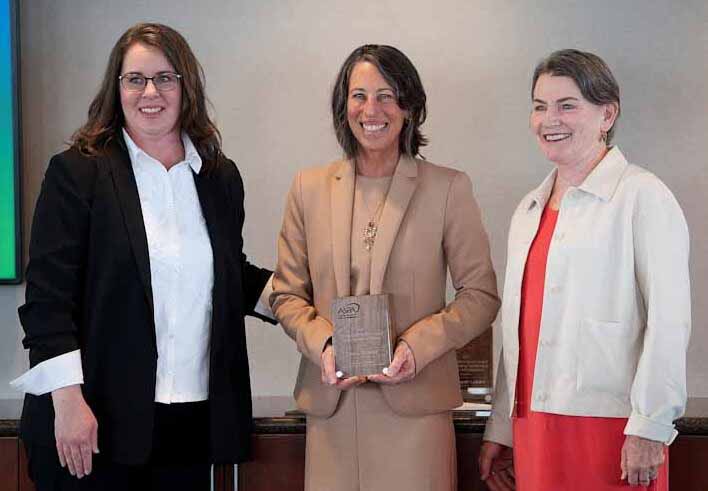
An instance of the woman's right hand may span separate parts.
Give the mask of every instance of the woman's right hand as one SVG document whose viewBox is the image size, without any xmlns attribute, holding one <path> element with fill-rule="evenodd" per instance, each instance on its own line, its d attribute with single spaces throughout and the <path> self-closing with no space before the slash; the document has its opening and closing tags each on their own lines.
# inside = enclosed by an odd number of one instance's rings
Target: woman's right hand
<svg viewBox="0 0 708 491">
<path fill-rule="evenodd" d="M 338 378 L 336 374 L 335 361 L 335 357 L 333 347 L 330 340 L 327 344 L 321 355 L 321 380 L 323 384 L 334 386 L 341 390 L 347 390 L 366 382 L 366 377 L 359 376 L 344 378 Z"/>
<path fill-rule="evenodd" d="M 513 449 L 495 442 L 487 441 L 483 441 L 478 461 L 481 479 L 486 483 L 490 491 L 511 491 L 515 490 L 515 477 L 513 463 Z"/>
<path fill-rule="evenodd" d="M 55 432 L 56 446 L 61 467 L 67 467 L 71 475 L 81 478 L 91 473 L 92 469 L 92 455 L 99 452 L 97 442 L 97 434 L 98 424 L 94 415 L 83 396 L 79 385 L 72 385 L 52 391 L 52 397 L 55 414 Z"/>
</svg>

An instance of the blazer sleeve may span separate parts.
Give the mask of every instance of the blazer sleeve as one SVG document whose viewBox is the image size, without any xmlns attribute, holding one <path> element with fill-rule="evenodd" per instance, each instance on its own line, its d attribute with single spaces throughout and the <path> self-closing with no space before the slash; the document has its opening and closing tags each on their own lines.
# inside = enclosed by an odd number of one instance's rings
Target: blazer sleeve
<svg viewBox="0 0 708 491">
<path fill-rule="evenodd" d="M 473 195 L 471 181 L 465 173 L 457 172 L 451 181 L 447 197 L 442 244 L 455 291 L 455 298 L 439 312 L 424 318 L 410 326 L 401 336 L 413 352 L 418 373 L 430 363 L 451 350 L 459 349 L 488 329 L 495 318 L 500 305 L 496 284 L 496 279 L 491 260 L 488 239 L 482 222 L 480 210 Z"/>
<path fill-rule="evenodd" d="M 232 187 L 231 194 L 237 222 L 236 233 L 237 233 L 236 242 L 239 246 L 240 269 L 242 276 L 242 289 L 243 312 L 247 315 L 253 316 L 275 325 L 275 320 L 255 310 L 262 293 L 266 288 L 273 273 L 271 270 L 259 267 L 249 262 L 246 255 L 243 251 L 243 240 L 242 231 L 245 220 L 244 198 L 245 194 L 243 182 L 239 171 L 235 164 L 229 161 L 234 170 L 234 177 L 232 180 Z"/>
<path fill-rule="evenodd" d="M 689 232 L 684 216 L 677 201 L 668 189 L 658 180 L 652 179 L 639 193 L 634 215 L 633 225 L 636 280 L 646 308 L 646 324 L 642 350 L 632 385 L 630 396 L 632 411 L 625 429 L 625 434 L 630 434 L 670 444 L 677 434 L 672 422 L 683 414 L 687 398 L 686 381 L 686 354 L 691 327 L 689 260 Z"/>
<path fill-rule="evenodd" d="M 79 334 L 76 322 L 85 287 L 82 280 L 85 275 L 91 204 L 90 192 L 95 178 L 95 165 L 87 159 L 76 162 L 66 156 L 66 152 L 52 158 L 45 175 L 36 206 L 32 225 L 27 272 L 26 301 L 18 310 L 20 320 L 25 332 L 24 347 L 28 349 L 31 368 L 51 358 L 80 349 Z"/>
<path fill-rule="evenodd" d="M 273 281 L 274 292 L 271 296 L 271 308 L 288 336 L 295 340 L 299 351 L 312 362 L 319 366 L 321 354 L 328 340 L 332 335 L 333 327 L 329 321 L 319 315 L 313 304 L 313 286 L 309 271 L 309 267 L 301 184 L 301 174 L 297 173 L 287 198 L 282 227 L 278 242 L 278 261 Z"/>
<path fill-rule="evenodd" d="M 485 430 L 483 440 L 495 442 L 509 447 L 513 447 L 512 425 L 510 417 L 511 412 L 510 408 L 511 400 L 508 384 L 508 380 L 505 373 L 504 358 L 504 353 L 502 347 L 498 368 L 494 394 L 492 402 L 492 409 L 491 414 L 487 421 Z"/>
</svg>

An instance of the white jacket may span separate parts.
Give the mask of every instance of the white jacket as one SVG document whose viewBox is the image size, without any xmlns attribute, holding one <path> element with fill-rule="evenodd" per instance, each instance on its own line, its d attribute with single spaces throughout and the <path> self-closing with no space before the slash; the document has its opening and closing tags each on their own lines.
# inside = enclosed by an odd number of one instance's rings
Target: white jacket
<svg viewBox="0 0 708 491">
<path fill-rule="evenodd" d="M 562 200 L 556 226 L 548 255 L 542 315 L 530 410 L 565 415 L 608 417 L 629 417 L 624 433 L 669 443 L 676 437 L 673 421 L 684 413 L 686 398 L 686 352 L 691 326 L 689 268 L 689 236 L 684 216 L 674 196 L 658 178 L 646 170 L 628 163 L 618 148 L 613 147 L 580 186 L 569 188 Z M 511 416 L 513 412 L 519 351 L 518 333 L 521 285 L 528 252 L 538 228 L 542 212 L 551 193 L 556 175 L 555 169 L 541 185 L 523 199 L 513 215 L 509 233 L 507 263 L 502 309 L 502 349 L 492 413 L 483 439 L 512 446 Z"/>
</svg>

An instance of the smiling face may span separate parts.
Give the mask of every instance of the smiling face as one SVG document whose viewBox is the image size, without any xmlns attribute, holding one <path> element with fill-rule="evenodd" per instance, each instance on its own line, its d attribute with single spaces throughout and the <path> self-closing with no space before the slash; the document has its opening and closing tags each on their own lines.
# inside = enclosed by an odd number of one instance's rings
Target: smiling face
<svg viewBox="0 0 708 491">
<path fill-rule="evenodd" d="M 349 85 L 347 105 L 347 117 L 349 126 L 359 145 L 360 152 L 386 154 L 398 153 L 400 135 L 407 112 L 401 109 L 398 104 L 396 93 L 373 64 L 369 62 L 364 61 L 356 64 L 352 70 Z"/>
<path fill-rule="evenodd" d="M 558 165 L 582 164 L 595 158 L 606 146 L 600 135 L 611 128 L 617 115 L 617 108 L 614 104 L 595 105 L 584 98 L 575 82 L 570 77 L 553 75 L 547 73 L 539 77 L 534 88 L 533 97 L 533 106 L 530 118 L 530 126 L 541 149 L 548 159 Z"/>
<path fill-rule="evenodd" d="M 175 131 L 179 136 L 180 127 L 179 120 L 181 105 L 181 87 L 179 86 L 172 90 L 159 92 L 152 82 L 148 81 L 144 91 L 129 91 L 120 86 L 120 97 L 126 128 L 133 139 L 140 145 L 140 141 L 147 139 L 154 140 L 174 136 Z M 121 74 L 138 73 L 148 77 L 152 77 L 161 72 L 175 72 L 174 68 L 160 50 L 143 44 L 138 43 L 133 45 L 126 51 L 122 65 Z"/>
</svg>

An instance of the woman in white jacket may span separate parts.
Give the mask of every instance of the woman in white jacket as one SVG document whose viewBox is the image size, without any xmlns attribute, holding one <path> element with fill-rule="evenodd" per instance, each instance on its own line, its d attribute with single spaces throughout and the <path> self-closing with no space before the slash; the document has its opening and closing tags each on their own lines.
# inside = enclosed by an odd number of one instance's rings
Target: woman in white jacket
<svg viewBox="0 0 708 491">
<path fill-rule="evenodd" d="M 617 490 L 639 485 L 654 490 L 668 490 L 667 447 L 676 435 L 672 421 L 682 415 L 686 403 L 685 360 L 690 329 L 689 242 L 687 225 L 677 201 L 665 185 L 650 172 L 628 163 L 618 147 L 609 145 L 620 110 L 619 87 L 607 65 L 596 55 L 575 50 L 555 51 L 538 65 L 533 75 L 530 126 L 544 155 L 556 166 L 548 177 L 522 200 L 511 220 L 502 313 L 502 353 L 492 416 L 488 422 L 479 459 L 482 477 L 492 490 Z"/>
</svg>

